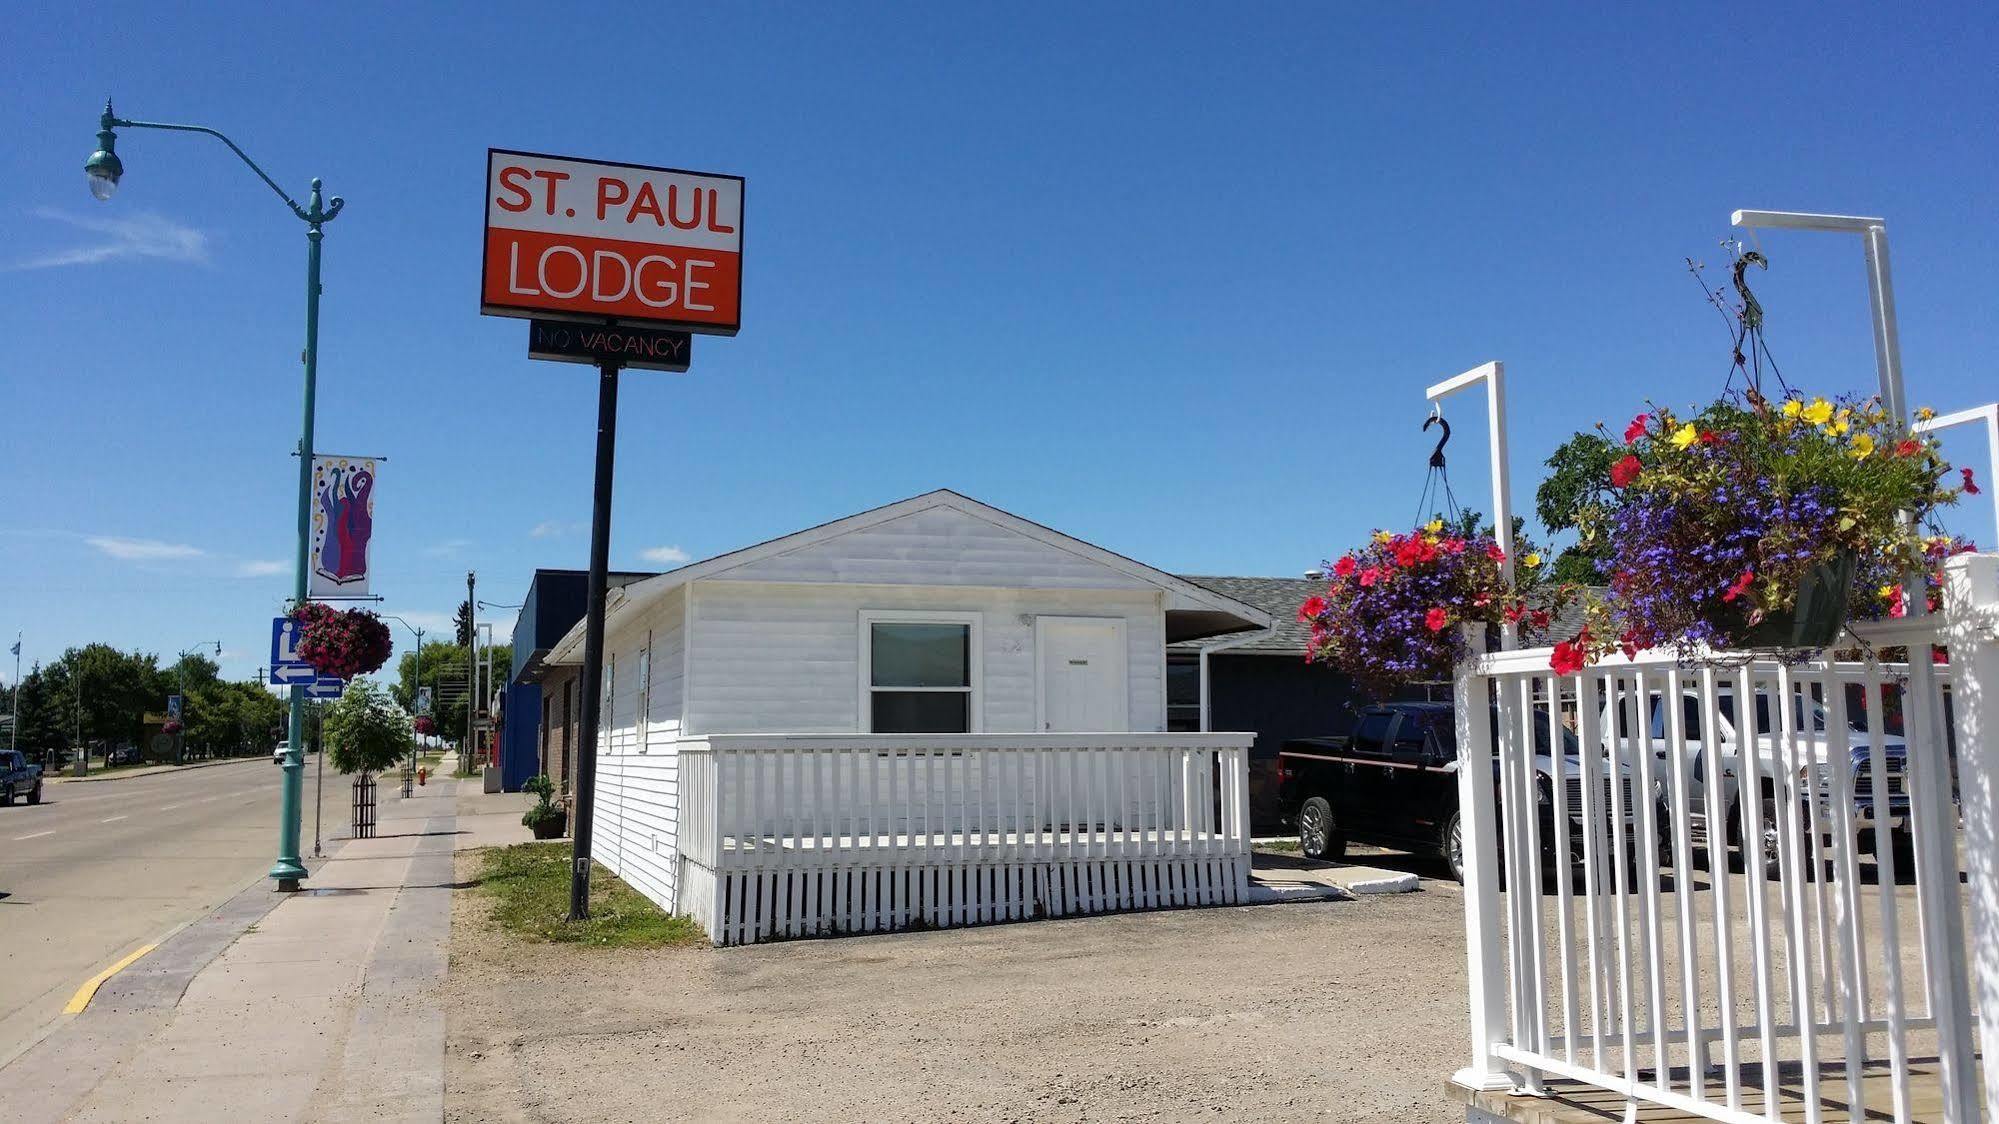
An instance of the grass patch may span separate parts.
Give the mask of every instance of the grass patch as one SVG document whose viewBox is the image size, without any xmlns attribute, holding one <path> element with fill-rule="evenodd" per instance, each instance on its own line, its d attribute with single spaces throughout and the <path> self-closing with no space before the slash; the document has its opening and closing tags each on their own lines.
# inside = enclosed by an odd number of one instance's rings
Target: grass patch
<svg viewBox="0 0 1999 1124">
<path fill-rule="evenodd" d="M 591 916 L 583 922 L 568 922 L 570 844 L 566 842 L 535 842 L 484 850 L 479 887 L 492 901 L 492 917 L 510 933 L 539 940 L 620 948 L 656 948 L 708 943 L 706 935 L 691 918 L 670 916 L 599 865 L 591 877 Z"/>
</svg>

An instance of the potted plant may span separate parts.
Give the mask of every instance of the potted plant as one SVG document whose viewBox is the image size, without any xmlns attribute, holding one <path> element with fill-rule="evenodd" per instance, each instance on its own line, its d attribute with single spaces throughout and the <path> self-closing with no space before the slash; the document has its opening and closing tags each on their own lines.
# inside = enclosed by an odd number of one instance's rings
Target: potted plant
<svg viewBox="0 0 1999 1124">
<path fill-rule="evenodd" d="M 531 830 L 536 840 L 558 839 L 563 836 L 566 823 L 566 814 L 552 799 L 556 786 L 546 774 L 539 774 L 523 784 L 523 791 L 532 793 L 538 797 L 537 803 L 524 814 L 521 822 Z"/>
<path fill-rule="evenodd" d="M 385 664 L 391 652 L 392 637 L 386 624 L 372 612 L 360 609 L 336 610 L 324 604 L 308 602 L 297 607 L 292 615 L 302 626 L 298 649 L 299 657 L 321 675 L 347 680 L 376 671 Z"/>
<path fill-rule="evenodd" d="M 1609 465 L 1607 487 L 1577 513 L 1581 535 L 1598 544 L 1609 598 L 1591 604 L 1583 633 L 1555 647 L 1554 669 L 1567 675 L 1612 650 L 1671 646 L 1689 658 L 1705 650 L 1813 651 L 1830 646 L 1845 626 L 1856 581 L 1926 569 L 1928 546 L 1919 528 L 1939 506 L 1954 502 L 1962 489 L 1944 486 L 1949 469 L 1933 438 L 1914 436 L 1871 399 L 1829 399 L 1791 394 L 1772 402 L 1752 390 L 1728 395 L 1689 416 L 1656 407 L 1634 417 L 1623 433 L 1623 452 Z"/>
<path fill-rule="evenodd" d="M 1312 626 L 1306 659 L 1330 665 L 1351 677 L 1363 691 L 1380 698 L 1409 683 L 1451 679 L 1456 664 L 1470 654 L 1462 625 L 1511 623 L 1544 632 L 1549 625 L 1550 611 L 1563 595 L 1544 580 L 1541 554 L 1528 543 L 1519 545 L 1514 588 L 1507 588 L 1501 565 L 1506 555 L 1490 531 L 1474 531 L 1475 515 L 1450 528 L 1440 518 L 1404 534 L 1378 530 L 1367 544 L 1327 564 L 1328 591 L 1301 604 L 1298 617 Z"/>
</svg>

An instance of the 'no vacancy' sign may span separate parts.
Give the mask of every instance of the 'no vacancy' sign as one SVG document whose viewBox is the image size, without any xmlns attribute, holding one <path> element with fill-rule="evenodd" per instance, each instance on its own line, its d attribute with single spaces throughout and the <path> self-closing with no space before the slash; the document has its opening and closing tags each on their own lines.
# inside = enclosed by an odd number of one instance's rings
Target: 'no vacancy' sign
<svg viewBox="0 0 1999 1124">
<path fill-rule="evenodd" d="M 739 329 L 743 178 L 627 164 L 587 161 L 489 148 L 481 311 L 488 314 L 663 326 L 694 332 L 734 335 Z"/>
</svg>

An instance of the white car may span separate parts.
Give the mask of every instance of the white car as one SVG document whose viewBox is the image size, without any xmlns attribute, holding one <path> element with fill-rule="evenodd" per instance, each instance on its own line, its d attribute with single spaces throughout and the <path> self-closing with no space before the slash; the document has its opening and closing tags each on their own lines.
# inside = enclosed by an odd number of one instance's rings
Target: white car
<svg viewBox="0 0 1999 1124">
<path fill-rule="evenodd" d="M 1862 851 L 1871 849 L 1880 829 L 1887 828 L 1898 856 L 1909 854 L 1909 800 L 1906 784 L 1907 747 L 1902 735 L 1884 734 L 1880 751 L 1887 782 L 1886 808 L 1878 802 L 1873 781 L 1873 751 L 1865 721 L 1849 721 L 1844 760 L 1835 763 L 1827 732 L 1830 716 L 1821 703 L 1799 695 L 1793 723 L 1799 737 L 1793 753 L 1812 766 L 1819 807 L 1815 813 L 1809 801 L 1803 805 L 1808 820 L 1831 830 L 1835 764 L 1849 776 L 1853 802 L 1853 821 Z M 1777 813 L 1775 780 L 1785 767 L 1773 728 L 1770 693 L 1759 688 L 1754 709 L 1756 767 L 1762 793 L 1761 837 L 1757 853 L 1766 876 L 1778 877 L 1778 845 L 1781 821 Z M 1721 768 L 1720 803 L 1725 810 L 1727 843 L 1742 850 L 1745 823 L 1738 776 L 1742 768 L 1735 698 L 1731 686 L 1723 683 L 1717 693 L 1716 755 Z M 1711 839 L 1707 817 L 1707 733 L 1703 728 L 1703 706 L 1698 690 L 1686 689 L 1681 700 L 1687 762 L 1689 819 L 1698 839 Z M 1659 767 L 1661 793 L 1669 792 L 1667 716 L 1659 690 L 1649 693 L 1645 730 Z M 1628 699 L 1615 717 L 1607 704 L 1601 716 L 1620 753 L 1635 751 L 1641 741 Z"/>
</svg>

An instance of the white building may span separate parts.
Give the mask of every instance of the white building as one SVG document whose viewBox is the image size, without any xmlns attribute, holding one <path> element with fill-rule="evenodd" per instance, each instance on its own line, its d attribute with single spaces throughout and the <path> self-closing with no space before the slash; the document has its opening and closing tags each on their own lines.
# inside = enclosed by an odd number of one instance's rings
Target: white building
<svg viewBox="0 0 1999 1124">
<path fill-rule="evenodd" d="M 597 754 L 593 855 L 665 909 L 696 916 L 718 942 L 1006 920 L 1067 913 L 1240 901 L 1248 876 L 1245 757 L 1251 734 L 1166 734 L 1166 645 L 1271 624 L 1266 613 L 1174 576 L 944 489 L 703 561 L 611 591 L 606 614 L 605 706 Z M 581 662 L 582 623 L 550 650 L 549 663 Z"/>
</svg>

